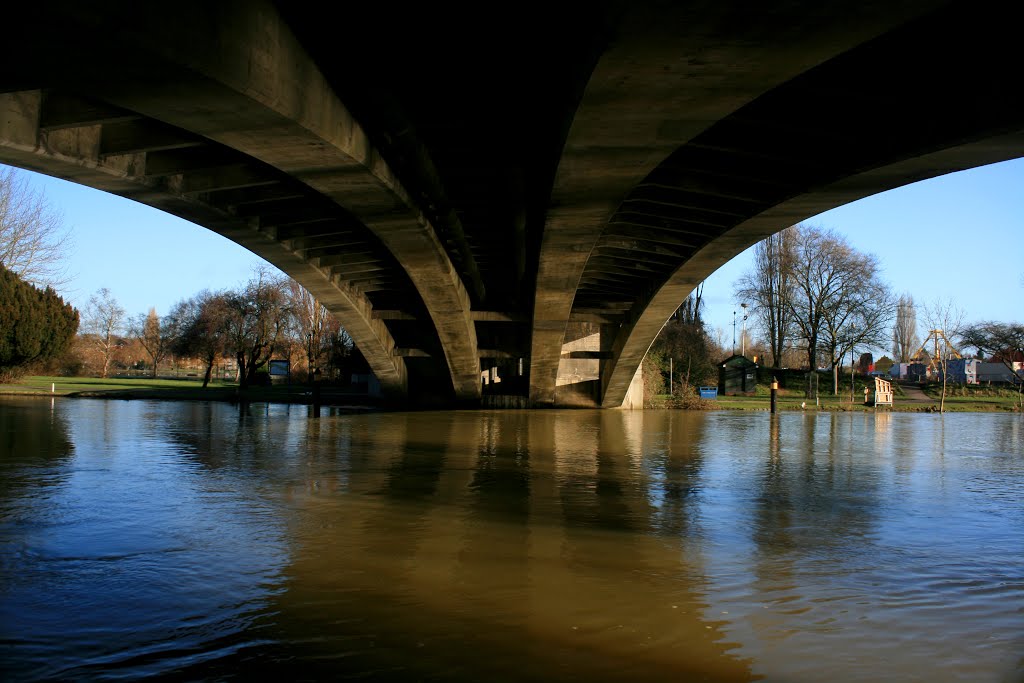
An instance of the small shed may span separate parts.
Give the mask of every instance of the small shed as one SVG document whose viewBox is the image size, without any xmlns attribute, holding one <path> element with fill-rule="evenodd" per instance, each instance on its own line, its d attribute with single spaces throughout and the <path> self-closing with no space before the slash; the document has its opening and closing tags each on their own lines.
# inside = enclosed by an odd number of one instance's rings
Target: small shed
<svg viewBox="0 0 1024 683">
<path fill-rule="evenodd" d="M 733 355 L 719 363 L 719 375 L 718 394 L 725 395 L 752 394 L 756 391 L 757 381 L 757 363 L 741 355 Z"/>
</svg>

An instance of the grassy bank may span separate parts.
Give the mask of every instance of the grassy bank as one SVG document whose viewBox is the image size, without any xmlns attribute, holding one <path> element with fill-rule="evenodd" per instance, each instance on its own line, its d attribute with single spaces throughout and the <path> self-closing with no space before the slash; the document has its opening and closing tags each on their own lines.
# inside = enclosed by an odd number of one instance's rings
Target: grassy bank
<svg viewBox="0 0 1024 683">
<path fill-rule="evenodd" d="M 243 398 L 248 401 L 286 403 L 312 403 L 310 386 L 301 384 L 250 387 L 242 396 L 236 383 L 213 381 L 205 390 L 200 379 L 105 378 L 28 376 L 14 384 L 0 384 L 0 394 L 19 395 L 85 397 L 127 399 L 237 401 Z M 367 396 L 325 386 L 321 391 L 321 402 L 328 405 L 351 403 L 366 405 L 372 404 L 373 400 Z"/>
<path fill-rule="evenodd" d="M 237 383 L 214 381 L 204 390 L 200 380 L 190 379 L 106 378 L 28 376 L 16 383 L 0 385 L 0 394 L 13 395 L 88 397 L 120 399 L 197 400 L 236 402 L 241 399 L 257 402 L 292 403 L 307 404 L 312 402 L 310 386 L 301 384 L 250 387 L 241 397 Z M 896 385 L 894 405 L 888 409 L 862 405 L 863 393 L 856 394 L 858 400 L 851 404 L 849 392 L 837 396 L 822 394 L 817 402 L 805 398 L 800 390 L 779 390 L 778 409 L 782 411 L 818 410 L 825 411 L 861 411 L 892 410 L 898 412 L 935 412 L 939 406 L 939 387 L 925 387 L 923 399 L 912 400 Z M 1017 393 L 1011 390 L 987 387 L 960 387 L 947 393 L 945 409 L 949 412 L 1019 412 Z M 720 410 L 770 411 L 770 389 L 760 385 L 755 396 L 721 396 L 716 400 L 699 401 L 695 398 L 680 402 L 665 395 L 656 397 L 651 407 Z M 323 405 L 375 405 L 374 398 L 325 385 L 320 392 Z"/>
<path fill-rule="evenodd" d="M 779 411 L 817 410 L 822 411 L 863 411 L 890 410 L 896 412 L 938 412 L 940 403 L 941 387 L 930 386 L 924 388 L 924 399 L 912 399 L 896 384 L 894 402 L 891 407 L 876 407 L 863 405 L 863 388 L 855 396 L 855 400 L 852 404 L 848 386 L 845 394 L 841 392 L 838 396 L 821 392 L 817 402 L 805 398 L 802 390 L 779 390 L 777 401 Z M 1006 389 L 985 387 L 961 387 L 956 391 L 947 391 L 944 409 L 948 412 L 1020 412 L 1016 391 Z M 658 408 L 684 407 L 692 409 L 766 411 L 770 410 L 770 390 L 760 384 L 754 396 L 719 396 L 716 400 L 696 401 L 685 401 L 682 406 L 665 395 L 657 397 L 651 407 Z"/>
</svg>

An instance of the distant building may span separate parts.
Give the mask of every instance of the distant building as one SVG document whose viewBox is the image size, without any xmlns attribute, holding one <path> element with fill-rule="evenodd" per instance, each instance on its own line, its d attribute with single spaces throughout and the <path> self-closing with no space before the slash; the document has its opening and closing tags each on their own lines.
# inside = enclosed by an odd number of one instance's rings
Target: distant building
<svg viewBox="0 0 1024 683">
<path fill-rule="evenodd" d="M 869 374 L 874 368 L 874 362 L 873 355 L 869 352 L 861 353 L 857 366 L 857 371 L 862 374 Z"/>
<path fill-rule="evenodd" d="M 1005 364 L 1001 362 L 996 363 L 992 362 L 984 363 L 980 361 L 977 365 L 977 379 L 978 383 L 1013 383 L 1024 378 L 1024 370 L 1016 368 L 1012 369 Z M 1013 377 L 1016 372 L 1017 378 Z"/>
<path fill-rule="evenodd" d="M 960 384 L 978 384 L 978 368 L 979 362 L 975 359 L 952 359 L 947 362 L 947 372 L 946 377 L 948 382 Z M 939 379 L 942 377 L 940 368 Z"/>
<path fill-rule="evenodd" d="M 923 363 L 910 363 L 907 367 L 907 373 L 906 378 L 912 381 L 922 382 L 931 379 L 930 365 Z"/>
<path fill-rule="evenodd" d="M 894 379 L 907 379 L 909 371 L 910 363 L 894 363 L 889 370 L 890 377 Z"/>
</svg>

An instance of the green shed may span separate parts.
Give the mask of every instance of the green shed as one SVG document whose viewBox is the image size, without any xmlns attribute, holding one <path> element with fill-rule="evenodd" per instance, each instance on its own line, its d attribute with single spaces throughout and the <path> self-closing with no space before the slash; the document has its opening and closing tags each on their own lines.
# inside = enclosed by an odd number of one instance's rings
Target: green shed
<svg viewBox="0 0 1024 683">
<path fill-rule="evenodd" d="M 756 391 L 757 381 L 757 363 L 741 355 L 733 355 L 719 363 L 719 377 L 718 390 L 720 395 L 752 394 Z"/>
</svg>

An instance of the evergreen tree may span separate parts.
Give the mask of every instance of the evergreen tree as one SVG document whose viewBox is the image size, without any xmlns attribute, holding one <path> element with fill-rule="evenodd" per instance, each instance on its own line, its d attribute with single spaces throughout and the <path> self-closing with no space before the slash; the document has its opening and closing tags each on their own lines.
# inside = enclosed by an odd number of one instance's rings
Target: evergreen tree
<svg viewBox="0 0 1024 683">
<path fill-rule="evenodd" d="M 40 289 L 28 283 L 6 268 L 0 265 L 0 378 L 9 379 L 23 374 L 31 364 L 52 359 L 64 353 L 77 331 L 79 322 L 78 312 L 50 288 Z"/>
</svg>

